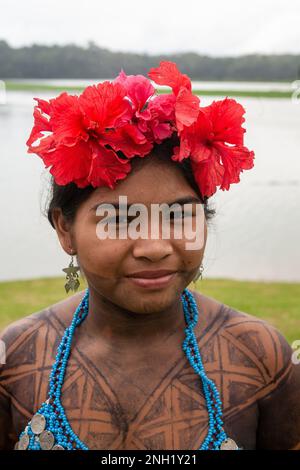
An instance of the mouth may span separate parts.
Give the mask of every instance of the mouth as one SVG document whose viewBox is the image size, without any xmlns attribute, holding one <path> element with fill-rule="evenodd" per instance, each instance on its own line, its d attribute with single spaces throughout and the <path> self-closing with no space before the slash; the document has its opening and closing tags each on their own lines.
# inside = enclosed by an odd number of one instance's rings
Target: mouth
<svg viewBox="0 0 300 470">
<path fill-rule="evenodd" d="M 132 283 L 140 287 L 147 288 L 161 288 L 167 286 L 175 277 L 178 273 L 178 271 L 164 270 L 158 271 L 143 271 L 126 276 Z"/>
</svg>

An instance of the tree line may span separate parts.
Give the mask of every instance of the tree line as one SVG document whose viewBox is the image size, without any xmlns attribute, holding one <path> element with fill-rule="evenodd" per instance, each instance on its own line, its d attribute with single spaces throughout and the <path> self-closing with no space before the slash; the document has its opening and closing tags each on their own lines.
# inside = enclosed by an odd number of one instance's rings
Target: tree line
<svg viewBox="0 0 300 470">
<path fill-rule="evenodd" d="M 241 80 L 258 81 L 292 81 L 300 78 L 300 55 L 285 54 L 281 55 L 266 55 L 254 54 L 235 57 L 212 57 L 191 52 L 163 55 L 154 55 L 120 52 L 116 52 L 100 47 L 91 41 L 86 48 L 73 44 L 51 46 L 36 44 L 15 48 L 11 47 L 5 40 L 0 40 L 0 79 L 15 78 L 20 79 L 37 78 L 102 79 L 111 78 L 117 75 L 122 67 L 127 74 L 146 74 L 150 67 L 156 67 L 161 60 L 172 60 L 178 64 L 182 72 L 186 73 L 194 80 L 212 80 L 237 81 Z"/>
</svg>

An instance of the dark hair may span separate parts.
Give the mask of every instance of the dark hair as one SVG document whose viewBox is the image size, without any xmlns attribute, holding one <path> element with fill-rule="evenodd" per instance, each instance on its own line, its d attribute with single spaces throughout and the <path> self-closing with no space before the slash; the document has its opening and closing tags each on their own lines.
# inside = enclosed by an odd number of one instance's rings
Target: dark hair
<svg viewBox="0 0 300 470">
<path fill-rule="evenodd" d="M 63 186 L 58 185 L 51 176 L 50 192 L 46 203 L 45 214 L 53 228 L 55 228 L 52 217 L 52 212 L 54 208 L 60 208 L 67 222 L 73 223 L 76 213 L 81 204 L 87 200 L 90 195 L 96 188 L 91 185 L 84 188 L 79 188 L 74 182 Z M 210 220 L 215 214 L 215 209 L 208 206 L 208 198 L 202 196 L 194 177 L 189 159 L 185 159 L 181 162 L 176 162 L 170 159 L 171 154 L 172 156 L 174 146 L 179 144 L 178 138 L 175 133 L 171 138 L 165 140 L 160 144 L 155 144 L 151 153 L 155 154 L 161 159 L 170 161 L 179 167 L 183 171 L 186 178 L 189 183 L 203 203 L 206 220 Z M 132 164 L 137 159 L 141 160 L 141 157 L 133 157 Z"/>
</svg>

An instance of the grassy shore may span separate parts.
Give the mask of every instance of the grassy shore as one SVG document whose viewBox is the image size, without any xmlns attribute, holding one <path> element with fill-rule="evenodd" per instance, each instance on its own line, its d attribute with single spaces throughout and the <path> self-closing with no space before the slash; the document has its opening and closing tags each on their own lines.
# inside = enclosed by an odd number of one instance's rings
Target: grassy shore
<svg viewBox="0 0 300 470">
<path fill-rule="evenodd" d="M 275 98 L 291 98 L 293 91 L 277 91 L 255 90 L 216 90 L 212 89 L 208 90 L 194 89 L 193 93 L 203 96 L 213 96 L 246 97 L 252 97 Z M 65 91 L 77 93 L 83 91 L 84 87 L 72 86 L 64 87 L 60 86 L 34 83 L 21 83 L 9 81 L 5 82 L 7 91 L 29 91 L 33 92 L 46 91 L 54 91 L 58 93 Z M 164 89 L 158 89 L 158 93 L 165 93 L 168 91 Z"/>
<path fill-rule="evenodd" d="M 234 308 L 264 319 L 275 326 L 282 332 L 290 343 L 295 340 L 300 338 L 300 283 L 278 283 L 238 281 L 219 279 L 206 279 L 197 282 L 195 287 L 193 283 L 188 288 L 198 290 L 205 295 L 212 297 Z M 11 322 L 38 311 L 66 297 L 64 289 L 64 278 L 46 278 L 33 280 L 6 282 L 0 282 L 0 331 Z M 85 281 L 81 279 L 80 291 L 86 287 Z"/>
</svg>

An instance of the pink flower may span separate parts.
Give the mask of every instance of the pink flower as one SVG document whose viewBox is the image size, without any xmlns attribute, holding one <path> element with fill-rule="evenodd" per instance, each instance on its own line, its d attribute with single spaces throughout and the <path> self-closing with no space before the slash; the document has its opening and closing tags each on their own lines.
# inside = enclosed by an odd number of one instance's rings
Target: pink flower
<svg viewBox="0 0 300 470">
<path fill-rule="evenodd" d="M 132 106 L 133 115 L 132 122 L 146 137 L 148 141 L 159 143 L 164 139 L 171 136 L 173 129 L 171 123 L 175 116 L 174 111 L 175 100 L 173 96 L 155 96 L 156 91 L 149 79 L 141 75 L 133 75 L 127 76 L 122 69 L 119 75 L 113 82 L 120 83 L 125 89 Z"/>
</svg>

